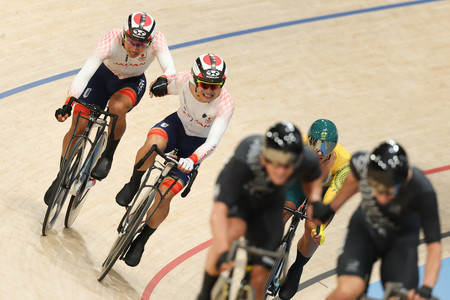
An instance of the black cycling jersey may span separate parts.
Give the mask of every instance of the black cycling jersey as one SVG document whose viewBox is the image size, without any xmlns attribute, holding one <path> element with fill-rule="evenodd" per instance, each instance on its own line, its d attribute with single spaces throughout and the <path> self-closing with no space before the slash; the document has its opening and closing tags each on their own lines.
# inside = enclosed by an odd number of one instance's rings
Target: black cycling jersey
<svg viewBox="0 0 450 300">
<path fill-rule="evenodd" d="M 247 224 L 247 240 L 256 246 L 274 251 L 279 244 L 283 231 L 282 215 L 285 199 L 285 189 L 287 184 L 278 187 L 272 183 L 260 160 L 263 144 L 263 137 L 259 135 L 254 135 L 243 140 L 238 146 L 234 154 L 219 175 L 216 185 L 215 200 L 225 203 L 229 208 L 229 216 L 239 217 L 245 220 Z M 299 179 L 305 182 L 313 181 L 320 176 L 321 172 L 316 155 L 311 149 L 304 147 L 301 163 L 296 169 L 291 179 Z"/>
<path fill-rule="evenodd" d="M 382 262 L 380 267 L 381 279 L 383 284 L 389 281 L 403 283 L 404 287 L 410 289 L 418 285 L 417 248 L 419 241 L 419 231 L 422 226 L 427 244 L 440 240 L 440 227 L 436 195 L 432 185 L 421 171 L 415 167 L 411 167 L 413 173 L 411 178 L 400 190 L 397 196 L 386 205 L 382 206 L 377 203 L 374 193 L 368 182 L 367 178 L 369 153 L 358 152 L 351 158 L 350 165 L 352 172 L 358 180 L 362 198 L 361 204 L 352 216 L 348 228 L 343 248 L 339 257 L 337 271 L 338 275 L 352 275 L 360 277 L 368 282 L 372 269 L 373 263 L 380 258 Z"/>
<path fill-rule="evenodd" d="M 358 152 L 352 157 L 350 165 L 353 173 L 359 181 L 359 186 L 362 196 L 362 201 L 360 206 L 371 231 L 380 237 L 387 237 L 408 231 L 418 231 L 422 225 L 426 243 L 440 241 L 440 226 L 436 194 L 430 182 L 420 170 L 415 167 L 411 167 L 413 174 L 409 182 L 401 188 L 398 195 L 391 202 L 384 206 L 380 206 L 377 202 L 373 191 L 369 184 L 367 177 L 367 164 L 369 157 L 369 153 Z"/>
</svg>

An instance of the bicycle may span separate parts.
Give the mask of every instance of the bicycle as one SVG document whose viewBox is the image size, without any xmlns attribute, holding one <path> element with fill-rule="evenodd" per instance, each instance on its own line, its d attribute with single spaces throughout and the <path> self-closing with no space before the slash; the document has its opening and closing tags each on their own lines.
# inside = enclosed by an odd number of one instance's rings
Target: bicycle
<svg viewBox="0 0 450 300">
<path fill-rule="evenodd" d="M 243 249 L 247 255 L 247 259 L 244 265 L 245 268 L 239 273 L 245 273 L 239 282 L 239 286 L 235 287 L 237 278 L 240 278 L 235 274 L 239 274 L 238 270 L 239 264 L 235 264 L 231 270 L 222 272 L 212 291 L 212 300 L 227 300 L 231 299 L 239 300 L 254 300 L 254 292 L 253 288 L 250 284 L 250 277 L 253 266 L 250 258 L 248 256 L 253 255 L 261 257 L 269 257 L 275 259 L 286 259 L 286 254 L 280 249 L 277 251 L 270 251 L 248 245 L 245 240 L 235 240 L 232 245 L 227 255 L 226 262 L 236 262 L 238 251 L 238 249 Z M 236 297 L 232 298 L 233 292 L 237 287 Z"/>
<path fill-rule="evenodd" d="M 306 215 L 307 199 L 305 199 L 303 203 L 299 208 L 295 210 L 285 206 L 284 209 L 292 213 L 293 215 L 291 221 L 287 231 L 283 237 L 279 248 L 281 252 L 285 254 L 285 255 L 277 259 L 269 275 L 267 282 L 266 299 L 270 296 L 274 297 L 277 295 L 285 276 L 286 263 L 295 233 L 300 221 L 307 218 Z"/>
<path fill-rule="evenodd" d="M 383 298 L 381 300 L 395 299 L 396 300 L 407 300 L 408 298 L 408 289 L 404 288 L 402 283 L 396 282 L 387 282 L 386 285 Z M 358 299 L 361 300 L 379 300 L 379 299 L 362 296 Z M 427 298 L 430 300 L 439 300 L 438 298 L 431 296 L 433 297 Z"/>
<path fill-rule="evenodd" d="M 164 160 L 161 162 L 156 159 L 153 165 L 145 173 L 139 189 L 128 207 L 117 228 L 118 236 L 105 260 L 102 265 L 102 269 L 98 277 L 98 281 L 102 281 L 118 259 L 123 260 L 125 255 L 129 248 L 133 240 L 144 228 L 166 196 L 179 179 L 174 180 L 168 190 L 163 195 L 159 190 L 160 185 L 171 169 L 178 164 L 177 160 L 170 155 L 176 155 L 176 150 L 170 154 L 166 154 L 153 145 L 144 157 L 136 164 L 136 169 L 140 168 L 151 154 L 155 152 Z M 189 182 L 180 195 L 185 198 L 189 192 L 198 172 L 198 164 L 192 171 Z M 144 219 L 158 192 L 160 196 L 160 200 L 153 212 L 145 219 Z M 151 175 L 154 180 L 147 184 Z"/>
<path fill-rule="evenodd" d="M 71 226 L 77 217 L 90 189 L 91 185 L 95 184 L 90 172 L 104 150 L 106 146 L 108 135 L 106 128 L 108 127 L 107 117 L 112 118 L 112 126 L 111 131 L 112 137 L 117 119 L 117 115 L 105 111 L 96 105 L 82 102 L 75 98 L 71 98 L 69 105 L 76 102 L 88 108 L 91 112 L 86 116 L 85 112 L 80 112 L 77 116 L 74 132 L 73 132 L 67 148 L 64 154 L 64 163 L 60 165 L 60 170 L 57 177 L 57 187 L 52 193 L 44 218 L 42 229 L 42 235 L 47 235 L 47 232 L 52 228 L 58 217 L 70 192 L 71 196 L 72 194 L 67 210 L 64 225 L 67 229 Z M 87 125 L 82 135 L 77 135 L 76 132 L 81 119 L 88 120 Z"/>
</svg>

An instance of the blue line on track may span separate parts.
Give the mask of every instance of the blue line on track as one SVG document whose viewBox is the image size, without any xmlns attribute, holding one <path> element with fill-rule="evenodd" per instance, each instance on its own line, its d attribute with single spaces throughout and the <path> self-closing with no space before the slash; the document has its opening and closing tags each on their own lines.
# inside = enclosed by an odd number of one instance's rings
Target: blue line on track
<svg viewBox="0 0 450 300">
<path fill-rule="evenodd" d="M 324 20 L 366 13 L 402 7 L 428 3 L 433 2 L 442 1 L 444 0 L 421 0 L 417 1 L 412 1 L 374 7 L 327 15 L 291 21 L 265 26 L 228 33 L 205 38 L 195 40 L 183 43 L 176 44 L 168 47 L 173 50 L 209 42 L 253 33 L 285 27 Z M 35 87 L 74 75 L 78 73 L 80 69 L 76 69 L 46 78 L 27 84 L 0 93 L 0 99 L 22 92 Z"/>
</svg>

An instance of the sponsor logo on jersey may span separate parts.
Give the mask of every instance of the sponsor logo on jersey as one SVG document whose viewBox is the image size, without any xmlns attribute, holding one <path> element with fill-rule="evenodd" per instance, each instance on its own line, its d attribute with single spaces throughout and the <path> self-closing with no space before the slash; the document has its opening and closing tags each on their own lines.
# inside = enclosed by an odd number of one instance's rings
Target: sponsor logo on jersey
<svg viewBox="0 0 450 300">
<path fill-rule="evenodd" d="M 145 52 L 141 54 L 138 58 L 139 61 L 145 61 L 147 58 L 147 52 Z"/>
<path fill-rule="evenodd" d="M 86 88 L 83 94 L 83 97 L 86 98 L 88 97 L 92 89 L 93 88 Z"/>
<path fill-rule="evenodd" d="M 140 94 L 142 90 L 145 86 L 145 80 L 141 79 L 140 80 L 140 81 L 138 85 L 138 94 Z"/>
</svg>

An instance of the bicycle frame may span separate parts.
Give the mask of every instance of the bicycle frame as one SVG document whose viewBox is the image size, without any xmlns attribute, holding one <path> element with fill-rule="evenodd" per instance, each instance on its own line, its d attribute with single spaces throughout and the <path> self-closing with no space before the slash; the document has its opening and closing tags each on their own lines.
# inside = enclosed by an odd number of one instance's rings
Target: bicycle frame
<svg viewBox="0 0 450 300">
<path fill-rule="evenodd" d="M 75 102 L 79 103 L 88 108 L 91 112 L 86 116 L 84 116 L 85 112 L 81 111 L 77 116 L 74 131 L 70 140 L 64 156 L 66 158 L 74 144 L 81 138 L 90 144 L 90 150 L 86 156 L 83 164 L 81 168 L 85 177 L 92 168 L 94 163 L 99 154 L 99 150 L 96 146 L 102 135 L 108 125 L 106 118 L 108 117 L 112 118 L 111 134 L 111 138 L 114 139 L 114 132 L 118 116 L 101 109 L 96 105 L 84 103 L 76 99 Z M 84 119 L 88 121 L 87 125 L 82 135 L 76 135 L 76 129 L 79 127 L 80 119 Z M 93 140 L 90 137 L 90 132 L 94 127 L 98 127 L 97 132 Z M 83 182 L 84 177 L 79 179 Z"/>
<path fill-rule="evenodd" d="M 81 104 L 89 109 L 90 113 L 86 116 L 83 115 L 84 112 L 80 112 L 76 117 L 75 127 L 64 154 L 64 160 L 61 161 L 60 170 L 57 180 L 59 180 L 58 189 L 53 192 L 51 204 L 48 205 L 43 224 L 42 234 L 46 236 L 46 231 L 50 229 L 56 221 L 70 191 L 76 180 L 81 181 L 81 189 L 79 185 L 76 191 L 72 192 L 76 199 L 82 198 L 79 202 L 84 198 L 80 196 L 79 189 L 84 190 L 87 180 L 87 176 L 91 170 L 93 164 L 100 151 L 97 145 L 105 132 L 107 124 L 106 117 L 112 118 L 112 136 L 114 131 L 118 116 L 103 110 L 96 105 L 84 103 L 74 98 L 68 103 L 71 105 L 74 101 Z M 86 127 L 81 135 L 76 135 L 76 130 L 80 125 L 80 119 L 89 120 Z M 70 222 L 66 222 L 71 211 L 71 204 L 67 210 L 65 225 L 68 228 L 78 214 L 74 214 Z M 90 138 L 90 133 L 94 126 L 99 127 L 93 139 Z M 86 143 L 90 144 L 90 150 L 85 154 Z M 103 118 L 99 117 L 103 114 Z"/>
<path fill-rule="evenodd" d="M 227 255 L 226 262 L 235 261 L 238 249 L 242 249 L 246 251 L 247 255 L 247 261 L 245 265 L 244 277 L 241 279 L 237 297 L 236 299 L 253 299 L 249 294 L 253 295 L 253 290 L 250 286 L 250 273 L 252 269 L 251 261 L 248 260 L 249 255 L 260 256 L 258 257 L 267 256 L 277 260 L 286 258 L 286 254 L 280 249 L 277 251 L 271 251 L 252 246 L 249 246 L 245 240 L 235 240 L 232 245 Z M 233 277 L 235 273 L 236 264 L 229 272 L 222 272 L 218 281 L 213 289 L 212 294 L 215 295 L 211 298 L 214 300 L 218 299 L 223 300 L 231 299 L 231 287 L 233 284 Z"/>
<path fill-rule="evenodd" d="M 145 225 L 147 223 L 156 211 L 159 205 L 170 191 L 174 185 L 178 182 L 178 179 L 173 182 L 167 191 L 163 194 L 159 191 L 159 187 L 164 179 L 168 174 L 173 167 L 178 163 L 177 160 L 167 155 L 158 149 L 156 145 L 153 145 L 149 151 L 146 156 L 137 163 L 136 168 L 139 168 L 154 151 L 164 158 L 163 164 L 155 159 L 154 163 L 146 173 L 142 182 L 141 186 L 132 201 L 130 207 L 125 214 L 121 226 L 122 229 L 127 227 L 127 221 L 134 207 L 139 199 L 145 199 L 149 197 L 154 193 L 160 193 L 160 201 L 155 209 L 151 215 L 147 217 L 144 223 Z M 154 170 L 159 170 L 160 174 L 149 184 L 147 183 L 151 175 Z M 144 189 L 148 189 L 148 192 L 144 195 L 140 195 L 143 194 Z M 143 225 L 136 233 L 137 234 L 143 229 Z"/>
<path fill-rule="evenodd" d="M 283 237 L 279 248 L 285 255 L 283 258 L 277 259 L 268 278 L 266 285 L 266 296 L 276 296 L 280 287 L 281 281 L 285 278 L 286 268 L 286 263 L 287 259 L 292 243 L 297 228 L 301 220 L 307 219 L 306 215 L 307 199 L 305 199 L 303 203 L 299 208 L 295 210 L 285 206 L 284 209 L 292 213 L 293 214 L 292 219 L 287 231 Z"/>
<path fill-rule="evenodd" d="M 131 243 L 136 235 L 141 232 L 171 189 L 176 184 L 178 180 L 177 178 L 164 194 L 159 191 L 159 187 L 170 171 L 178 162 L 178 161 L 162 151 L 158 149 L 156 145 L 153 145 L 145 156 L 136 164 L 136 168 L 140 168 L 149 156 L 155 152 L 164 159 L 164 163 L 155 159 L 153 165 L 146 173 L 139 189 L 121 220 L 117 229 L 119 235 L 116 240 L 102 266 L 98 281 L 101 281 L 107 274 L 118 259 L 123 259 Z M 198 172 L 198 164 L 195 169 L 191 172 L 192 175 L 187 186 L 181 197 L 185 197 L 189 191 Z M 160 196 L 160 200 L 152 213 L 144 220 L 144 217 L 148 212 L 158 192 Z M 148 184 L 150 174 L 157 169 L 160 173 Z"/>
</svg>

